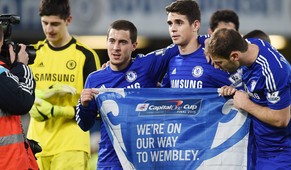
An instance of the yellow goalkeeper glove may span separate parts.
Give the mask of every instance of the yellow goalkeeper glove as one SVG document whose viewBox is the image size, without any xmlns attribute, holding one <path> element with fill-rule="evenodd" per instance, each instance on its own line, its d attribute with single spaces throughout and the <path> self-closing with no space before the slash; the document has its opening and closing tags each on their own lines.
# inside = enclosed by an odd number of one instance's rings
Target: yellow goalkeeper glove
<svg viewBox="0 0 291 170">
<path fill-rule="evenodd" d="M 67 94 L 75 95 L 76 93 L 76 89 L 73 87 L 68 85 L 60 84 L 56 84 L 52 86 L 51 85 L 48 89 L 42 90 L 37 90 L 36 88 L 35 93 L 35 94 L 38 98 L 45 99 L 45 100 L 50 98 L 55 95 L 59 95 L 59 96 Z"/>
<path fill-rule="evenodd" d="M 52 117 L 65 117 L 69 119 L 73 118 L 75 115 L 75 108 L 71 106 L 59 106 L 53 105 L 50 103 L 44 100 L 37 97 L 36 98 L 34 104 L 30 112 L 31 117 L 35 119 L 37 121 L 44 121 L 49 119 Z"/>
</svg>

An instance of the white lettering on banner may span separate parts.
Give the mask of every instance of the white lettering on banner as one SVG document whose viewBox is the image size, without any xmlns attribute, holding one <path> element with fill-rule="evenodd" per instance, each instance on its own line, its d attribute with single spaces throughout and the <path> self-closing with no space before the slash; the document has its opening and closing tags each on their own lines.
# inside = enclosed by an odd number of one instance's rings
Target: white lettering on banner
<svg viewBox="0 0 291 170">
<path fill-rule="evenodd" d="M 164 134 L 164 124 L 143 124 L 141 125 L 137 125 L 137 131 L 138 135 L 144 135 L 159 134 Z"/>
<path fill-rule="evenodd" d="M 170 137 L 157 137 L 157 141 L 159 149 L 160 148 L 175 147 L 176 147 L 176 143 L 178 138 L 178 136 L 174 137 L 172 136 L 168 136 Z"/>
<path fill-rule="evenodd" d="M 148 161 L 148 156 L 147 152 L 137 152 L 138 157 L 138 161 L 139 163 L 143 162 L 144 163 Z"/>
<path fill-rule="evenodd" d="M 152 136 L 150 137 L 139 137 L 136 140 L 136 148 L 140 150 L 144 149 L 144 151 L 140 151 L 136 152 L 138 158 L 138 162 L 146 162 L 150 160 L 153 162 L 162 161 L 167 161 L 180 160 L 184 161 L 197 160 L 198 150 L 179 150 L 175 149 L 179 137 L 178 134 L 180 134 L 182 129 L 182 123 L 170 123 L 166 126 L 163 122 L 159 124 L 139 124 L 136 126 L 137 134 L 139 136 Z M 157 148 L 159 149 L 155 151 L 151 151 L 148 153 L 145 149 L 150 149 L 152 148 Z M 170 148 L 170 150 L 160 150 L 159 148 Z M 160 135 L 154 137 L 153 135 Z M 176 134 L 174 136 L 170 134 Z"/>
<path fill-rule="evenodd" d="M 199 152 L 199 150 L 159 150 L 157 151 L 151 151 L 150 153 L 151 157 L 151 161 L 154 162 L 171 161 L 186 161 L 199 160 L 199 158 L 197 156 Z"/>
<path fill-rule="evenodd" d="M 155 148 L 154 145 L 154 138 L 137 138 L 136 143 L 137 150 L 138 149 L 144 149 L 151 148 Z"/>
<path fill-rule="evenodd" d="M 168 134 L 177 133 L 181 133 L 181 129 L 182 123 L 169 123 L 168 127 L 167 128 L 167 132 Z"/>
<path fill-rule="evenodd" d="M 198 153 L 199 155 L 199 150 L 157 150 L 155 151 L 150 151 L 150 154 L 146 153 L 148 152 L 137 152 L 138 160 L 139 163 L 143 162 L 144 163 L 148 162 L 149 158 L 149 155 L 150 155 L 150 160 L 151 162 L 155 162 L 174 161 L 194 161 L 199 160 Z"/>
</svg>

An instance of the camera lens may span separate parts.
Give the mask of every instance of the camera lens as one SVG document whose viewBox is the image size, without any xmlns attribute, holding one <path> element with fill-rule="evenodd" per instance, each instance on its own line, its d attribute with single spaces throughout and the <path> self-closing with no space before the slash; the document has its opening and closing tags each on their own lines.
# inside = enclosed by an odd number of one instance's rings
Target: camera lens
<svg viewBox="0 0 291 170">
<path fill-rule="evenodd" d="M 29 59 L 28 64 L 33 64 L 36 56 L 36 51 L 33 46 L 29 45 L 27 45 L 26 48 L 26 52 L 28 53 Z"/>
</svg>

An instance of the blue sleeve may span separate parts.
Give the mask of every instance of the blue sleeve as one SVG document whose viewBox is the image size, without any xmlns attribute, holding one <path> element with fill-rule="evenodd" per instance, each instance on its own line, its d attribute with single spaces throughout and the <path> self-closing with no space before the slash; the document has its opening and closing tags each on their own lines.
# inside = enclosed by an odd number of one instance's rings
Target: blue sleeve
<svg viewBox="0 0 291 170">
<path fill-rule="evenodd" d="M 282 68 L 273 68 L 271 67 L 270 69 L 273 74 L 274 79 L 274 83 L 276 83 L 271 86 L 272 84 L 268 82 L 266 78 L 266 84 L 265 95 L 267 99 L 268 103 L 268 105 L 271 109 L 278 110 L 283 109 L 287 107 L 291 104 L 291 68 L 289 63 L 289 65 L 285 63 L 281 62 L 282 64 Z M 271 87 L 275 87 L 276 88 L 271 88 Z"/>
<path fill-rule="evenodd" d="M 171 86 L 170 80 L 168 74 L 169 73 L 166 73 L 162 81 L 162 83 L 161 87 L 164 88 L 170 88 Z"/>
<path fill-rule="evenodd" d="M 79 126 L 83 131 L 88 131 L 92 126 L 93 128 L 94 123 L 95 123 L 98 112 L 97 111 L 97 105 L 95 109 L 94 110 L 94 106 L 95 100 L 90 102 L 89 106 L 87 107 L 83 107 L 80 102 L 80 99 L 76 108 L 76 119 L 77 123 Z"/>
<path fill-rule="evenodd" d="M 210 36 L 209 34 L 204 34 L 206 35 L 198 35 L 197 39 L 199 44 L 200 44 L 204 46 L 205 44 L 205 40 L 211 37 Z"/>
<path fill-rule="evenodd" d="M 77 123 L 82 130 L 84 131 L 88 131 L 94 124 L 96 120 L 96 118 L 98 114 L 98 109 L 96 104 L 95 99 L 92 100 L 87 107 L 82 106 L 81 103 L 80 98 L 76 107 L 76 119 Z M 85 88 L 91 88 L 90 81 L 92 79 L 94 79 L 94 76 L 93 78 L 91 73 L 86 80 L 84 89 Z"/>
<path fill-rule="evenodd" d="M 179 54 L 179 50 L 177 45 L 173 44 L 172 44 L 168 46 L 168 47 L 154 51 L 145 55 L 139 55 L 140 58 L 144 58 L 144 60 L 142 61 L 143 66 L 147 66 L 148 67 L 147 69 L 151 70 L 152 75 L 153 77 L 150 77 L 155 80 L 160 80 L 162 74 L 166 73 L 169 62 L 171 58 Z"/>
</svg>

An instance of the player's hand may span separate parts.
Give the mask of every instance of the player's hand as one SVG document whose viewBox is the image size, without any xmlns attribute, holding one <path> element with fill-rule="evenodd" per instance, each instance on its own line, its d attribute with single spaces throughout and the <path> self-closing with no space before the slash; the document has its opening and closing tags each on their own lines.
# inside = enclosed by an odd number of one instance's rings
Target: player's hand
<svg viewBox="0 0 291 170">
<path fill-rule="evenodd" d="M 82 90 L 80 99 L 82 106 L 86 107 L 87 105 L 88 107 L 89 102 L 94 99 L 95 95 L 97 95 L 99 93 L 96 89 L 90 88 L 88 89 L 84 89 Z"/>
<path fill-rule="evenodd" d="M 70 119 L 72 119 L 75 115 L 75 108 L 71 106 L 61 106 L 53 105 L 50 103 L 44 100 L 37 97 L 36 96 L 34 104 L 32 108 L 29 113 L 30 113 L 31 117 L 35 119 L 37 121 L 44 121 L 49 119 L 52 117 L 64 117 Z"/>
<path fill-rule="evenodd" d="M 16 58 L 16 53 L 15 53 L 12 45 L 10 44 L 9 43 L 9 47 L 10 59 L 11 63 L 14 63 L 16 59 L 17 63 L 18 62 L 22 63 L 26 65 L 28 64 L 29 57 L 27 52 L 26 51 L 26 45 L 22 44 L 18 44 L 20 48 L 20 49 L 17 55 L 18 57 Z"/>
<path fill-rule="evenodd" d="M 248 106 L 248 102 L 250 101 L 248 93 L 244 91 L 240 90 L 239 90 L 237 91 L 236 91 L 233 97 L 234 101 L 234 107 L 238 109 L 243 109 Z"/>
<path fill-rule="evenodd" d="M 110 65 L 110 61 L 105 62 L 107 63 L 102 64 L 101 68 L 99 69 L 101 70 L 105 68 L 109 65 Z"/>
<path fill-rule="evenodd" d="M 31 109 L 29 113 L 30 113 L 31 117 L 35 119 L 37 121 L 44 121 L 50 119 L 52 116 L 52 111 L 53 105 L 46 101 L 37 97 L 36 96 L 34 103 L 34 104 Z"/>
<path fill-rule="evenodd" d="M 233 87 L 231 86 L 224 86 L 220 88 L 219 91 L 220 95 L 223 96 L 230 96 L 235 94 L 237 90 Z"/>
</svg>

